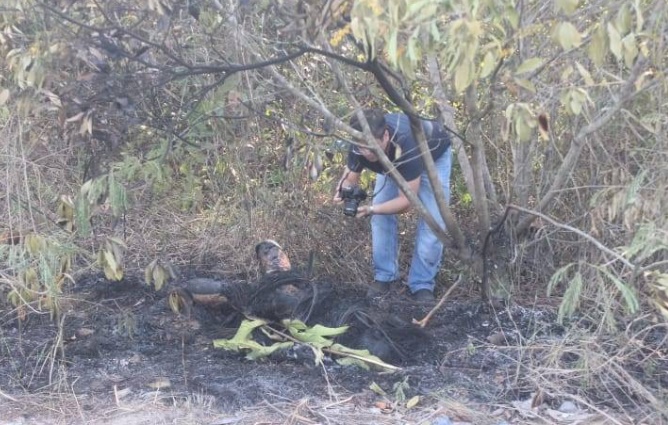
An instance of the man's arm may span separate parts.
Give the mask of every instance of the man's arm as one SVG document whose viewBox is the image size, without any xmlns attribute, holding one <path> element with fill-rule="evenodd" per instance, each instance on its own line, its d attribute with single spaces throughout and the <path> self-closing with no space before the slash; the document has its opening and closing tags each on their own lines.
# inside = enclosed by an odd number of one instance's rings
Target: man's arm
<svg viewBox="0 0 668 425">
<path fill-rule="evenodd" d="M 341 203 L 342 201 L 340 194 L 340 190 L 343 186 L 343 188 L 355 186 L 359 183 L 360 175 L 362 173 L 358 172 L 352 171 L 346 166 L 342 177 L 337 184 L 333 201 L 337 203 Z"/>
<path fill-rule="evenodd" d="M 377 214 L 384 215 L 399 214 L 409 210 L 411 206 L 410 202 L 403 192 L 401 190 L 397 197 L 383 203 L 370 206 L 365 206 L 359 207 L 357 217 L 363 217 L 368 215 Z M 420 177 L 417 178 L 408 182 L 407 182 L 411 191 L 418 193 L 420 185 Z"/>
</svg>

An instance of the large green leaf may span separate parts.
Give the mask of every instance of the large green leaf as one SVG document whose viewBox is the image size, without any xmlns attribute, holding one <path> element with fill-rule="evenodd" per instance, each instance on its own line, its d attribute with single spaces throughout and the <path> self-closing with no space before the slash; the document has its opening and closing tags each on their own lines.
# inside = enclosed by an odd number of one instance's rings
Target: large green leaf
<svg viewBox="0 0 668 425">
<path fill-rule="evenodd" d="M 497 60 L 494 52 L 490 50 L 485 55 L 482 62 L 480 74 L 480 78 L 485 78 L 489 76 L 495 68 L 497 64 Z"/>
<path fill-rule="evenodd" d="M 581 44 L 582 36 L 575 26 L 569 22 L 563 22 L 557 25 L 555 36 L 557 40 L 563 49 L 564 50 L 569 50 L 575 47 L 577 47 Z"/>
<path fill-rule="evenodd" d="M 266 357 L 279 350 L 292 347 L 294 343 L 289 341 L 285 342 L 277 342 L 271 345 L 267 346 L 258 343 L 251 338 L 253 330 L 259 327 L 266 325 L 267 321 L 257 319 L 255 320 L 245 320 L 242 322 L 233 338 L 229 339 L 218 339 L 213 341 L 213 347 L 235 352 L 248 351 L 246 358 L 250 360 L 255 360 Z"/>
<path fill-rule="evenodd" d="M 531 58 L 526 60 L 518 67 L 516 71 L 516 75 L 518 75 L 534 71 L 541 66 L 545 61 L 541 58 Z"/>
<path fill-rule="evenodd" d="M 338 336 L 344 333 L 348 330 L 348 326 L 344 326 L 336 328 L 332 328 L 317 324 L 311 327 L 307 326 L 303 322 L 296 320 L 284 320 L 283 324 L 294 338 L 302 342 L 308 343 L 320 348 L 332 346 L 333 340 L 328 337 Z"/>
<path fill-rule="evenodd" d="M 620 34 L 616 28 L 610 23 L 607 23 L 607 29 L 608 35 L 610 42 L 610 50 L 617 59 L 618 60 L 622 60 L 622 40 Z"/>
<path fill-rule="evenodd" d="M 632 67 L 636 58 L 638 54 L 638 49 L 636 41 L 636 36 L 634 33 L 630 33 L 622 39 L 623 54 L 625 63 L 626 66 L 630 68 Z"/>
<path fill-rule="evenodd" d="M 455 71 L 454 82 L 455 90 L 459 93 L 463 92 L 471 83 L 473 79 L 472 67 L 469 62 L 465 61 L 456 67 Z"/>
</svg>

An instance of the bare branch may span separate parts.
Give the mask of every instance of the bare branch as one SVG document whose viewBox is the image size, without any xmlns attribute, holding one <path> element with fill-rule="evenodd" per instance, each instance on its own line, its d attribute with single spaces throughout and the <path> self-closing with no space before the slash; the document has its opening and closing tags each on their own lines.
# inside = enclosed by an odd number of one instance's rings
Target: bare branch
<svg viewBox="0 0 668 425">
<path fill-rule="evenodd" d="M 530 219 L 533 220 L 533 217 L 539 217 L 555 226 L 572 232 L 584 238 L 593 244 L 602 251 L 614 257 L 625 265 L 632 269 L 636 266 L 618 253 L 608 248 L 596 239 L 583 231 L 571 226 L 561 223 L 560 223 L 546 215 L 539 212 L 523 208 L 515 205 L 510 204 L 506 207 L 512 209 L 531 215 Z"/>
<path fill-rule="evenodd" d="M 455 110 L 450 104 L 441 79 L 436 53 L 431 52 L 427 59 L 427 65 L 431 83 L 434 84 L 434 97 L 436 98 L 442 120 L 448 128 L 457 131 L 454 116 Z M 464 146 L 464 141 L 457 137 L 452 137 L 452 144 L 453 150 L 457 157 L 468 190 L 473 195 L 473 199 L 476 199 L 475 194 L 475 187 L 473 181 L 473 171 Z"/>
<path fill-rule="evenodd" d="M 460 274 L 455 282 L 444 294 L 438 302 L 427 314 L 423 319 L 419 320 L 413 319 L 412 323 L 419 326 L 420 328 L 424 328 L 433 315 L 438 311 L 447 299 L 457 286 L 461 283 L 462 279 L 462 274 Z"/>
</svg>

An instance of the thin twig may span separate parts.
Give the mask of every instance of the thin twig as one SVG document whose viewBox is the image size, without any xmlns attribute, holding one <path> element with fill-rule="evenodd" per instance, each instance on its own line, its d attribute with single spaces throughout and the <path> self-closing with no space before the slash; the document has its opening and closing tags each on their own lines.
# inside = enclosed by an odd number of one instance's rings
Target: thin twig
<svg viewBox="0 0 668 425">
<path fill-rule="evenodd" d="M 19 402 L 18 400 L 0 390 L 0 397 L 2 397 L 14 402 Z"/>
<path fill-rule="evenodd" d="M 411 323 L 418 325 L 423 329 L 427 324 L 430 319 L 435 313 L 444 303 L 453 290 L 458 286 L 462 279 L 462 274 L 460 273 L 456 281 L 446 292 L 441 298 L 437 304 L 433 307 L 423 319 L 419 320 L 413 319 Z"/>
<path fill-rule="evenodd" d="M 506 207 L 538 217 L 550 223 L 555 226 L 568 230 L 584 238 L 593 244 L 601 250 L 611 255 L 624 264 L 632 269 L 636 267 L 635 265 L 618 253 L 608 248 L 596 239 L 590 235 L 581 230 L 571 226 L 558 222 L 546 215 L 536 211 L 523 208 L 515 205 L 510 204 Z"/>
</svg>

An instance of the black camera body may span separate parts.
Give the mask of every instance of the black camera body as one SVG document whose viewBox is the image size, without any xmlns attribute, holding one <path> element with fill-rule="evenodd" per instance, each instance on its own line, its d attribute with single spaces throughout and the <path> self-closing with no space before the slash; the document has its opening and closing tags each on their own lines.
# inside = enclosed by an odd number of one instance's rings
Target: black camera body
<svg viewBox="0 0 668 425">
<path fill-rule="evenodd" d="M 363 201 L 367 199 L 367 192 L 358 186 L 340 188 L 340 197 L 344 202 L 344 206 L 343 211 L 346 216 L 356 216 L 359 204 Z"/>
</svg>

